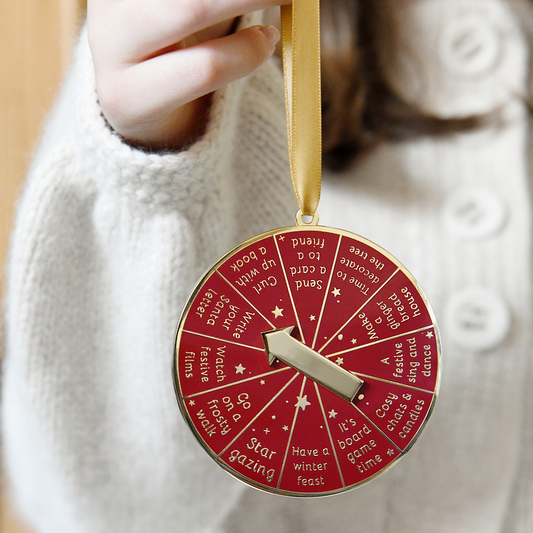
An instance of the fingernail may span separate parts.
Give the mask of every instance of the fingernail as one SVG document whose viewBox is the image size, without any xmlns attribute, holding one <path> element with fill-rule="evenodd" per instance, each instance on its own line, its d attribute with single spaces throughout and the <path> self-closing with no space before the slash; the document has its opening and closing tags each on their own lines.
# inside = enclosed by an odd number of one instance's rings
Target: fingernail
<svg viewBox="0 0 533 533">
<path fill-rule="evenodd" d="M 273 46 L 278 42 L 280 38 L 280 34 L 276 27 L 272 26 L 273 25 L 270 25 L 266 26 L 260 27 L 260 31 L 265 35 L 270 45 Z"/>
</svg>

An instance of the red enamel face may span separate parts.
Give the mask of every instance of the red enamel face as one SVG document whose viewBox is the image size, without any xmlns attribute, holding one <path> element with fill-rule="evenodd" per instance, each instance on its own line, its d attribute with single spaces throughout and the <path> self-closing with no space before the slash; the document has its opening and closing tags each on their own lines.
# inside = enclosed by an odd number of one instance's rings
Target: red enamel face
<svg viewBox="0 0 533 533">
<path fill-rule="evenodd" d="M 320 496 L 342 492 L 366 482 L 392 465 L 411 447 L 431 414 L 439 386 L 440 340 L 433 315 L 416 282 L 399 262 L 371 242 L 348 232 L 323 227 L 309 226 L 276 230 L 250 240 L 225 256 L 200 282 L 189 301 L 178 326 L 174 365 L 174 382 L 181 411 L 199 442 L 220 465 L 244 482 L 270 492 L 295 496 Z"/>
</svg>

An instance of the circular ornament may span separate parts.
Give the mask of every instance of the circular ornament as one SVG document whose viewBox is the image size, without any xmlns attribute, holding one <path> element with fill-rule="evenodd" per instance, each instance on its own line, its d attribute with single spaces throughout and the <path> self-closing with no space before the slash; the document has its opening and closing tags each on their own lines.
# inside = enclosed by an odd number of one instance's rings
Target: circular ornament
<svg viewBox="0 0 533 533">
<path fill-rule="evenodd" d="M 252 238 L 228 253 L 205 274 L 192 294 L 181 317 L 176 335 L 173 377 L 180 410 L 198 441 L 215 461 L 236 478 L 264 491 L 291 496 L 323 496 L 343 492 L 369 481 L 396 463 L 412 446 L 428 420 L 436 400 L 440 378 L 440 340 L 435 320 L 427 300 L 411 274 L 390 254 L 364 238 L 342 230 L 311 224 L 274 230 Z"/>
</svg>

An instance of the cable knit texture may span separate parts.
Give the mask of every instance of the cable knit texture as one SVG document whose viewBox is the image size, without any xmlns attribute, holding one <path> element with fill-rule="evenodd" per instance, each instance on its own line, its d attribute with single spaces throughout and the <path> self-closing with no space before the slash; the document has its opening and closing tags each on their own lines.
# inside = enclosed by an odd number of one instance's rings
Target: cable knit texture
<svg viewBox="0 0 533 533">
<path fill-rule="evenodd" d="M 417 85 L 424 108 L 447 116 L 504 107 L 504 126 L 452 137 L 385 144 L 345 174 L 325 177 L 320 221 L 367 236 L 395 254 L 421 282 L 441 323 L 444 348 L 442 388 L 434 415 L 413 450 L 389 472 L 356 491 L 325 499 L 299 500 L 265 494 L 246 487 L 223 472 L 198 445 L 180 416 L 174 397 L 170 369 L 173 335 L 180 311 L 200 274 L 232 246 L 258 232 L 291 223 L 296 206 L 288 174 L 281 75 L 273 62 L 215 95 L 208 133 L 187 151 L 169 155 L 148 154 L 128 147 L 106 127 L 96 100 L 93 71 L 85 33 L 81 37 L 74 63 L 46 129 L 21 200 L 11 249 L 6 290 L 3 419 L 6 465 L 19 509 L 38 533 L 200 533 L 322 533 L 326 531 L 366 533 L 531 533 L 532 466 L 531 461 L 531 231 L 526 112 L 516 95 L 525 89 L 527 48 L 513 16 L 501 0 L 404 0 L 393 2 L 402 21 L 397 34 L 416 32 L 416 66 L 391 59 L 391 72 L 400 93 L 412 91 L 412 73 L 421 68 L 431 83 Z M 472 286 L 498 294 L 511 325 L 503 338 L 481 349 L 468 341 L 468 320 L 462 335 L 449 311 L 452 299 Z M 461 216 L 453 197 L 471 191 L 490 191 L 506 209 L 501 225 L 477 239 L 450 230 L 449 217 Z M 470 79 L 464 63 L 455 64 L 446 43 L 477 43 L 484 46 L 467 48 L 463 58 L 475 73 Z M 474 40 L 453 40 L 466 22 L 473 21 Z M 491 34 L 499 43 L 491 64 Z"/>
</svg>

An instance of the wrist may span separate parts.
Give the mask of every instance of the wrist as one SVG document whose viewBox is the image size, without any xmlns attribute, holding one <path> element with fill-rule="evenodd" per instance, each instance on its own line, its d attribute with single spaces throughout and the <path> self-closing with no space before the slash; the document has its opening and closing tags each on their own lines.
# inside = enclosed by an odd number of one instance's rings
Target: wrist
<svg viewBox="0 0 533 533">
<path fill-rule="evenodd" d="M 124 142 L 137 149 L 147 152 L 177 152 L 188 148 L 204 135 L 207 129 L 213 94 L 211 93 L 190 102 L 177 109 L 162 121 L 151 124 L 139 123 L 127 129 L 115 128 L 111 122 L 105 119 L 110 128 L 121 137 Z"/>
</svg>

